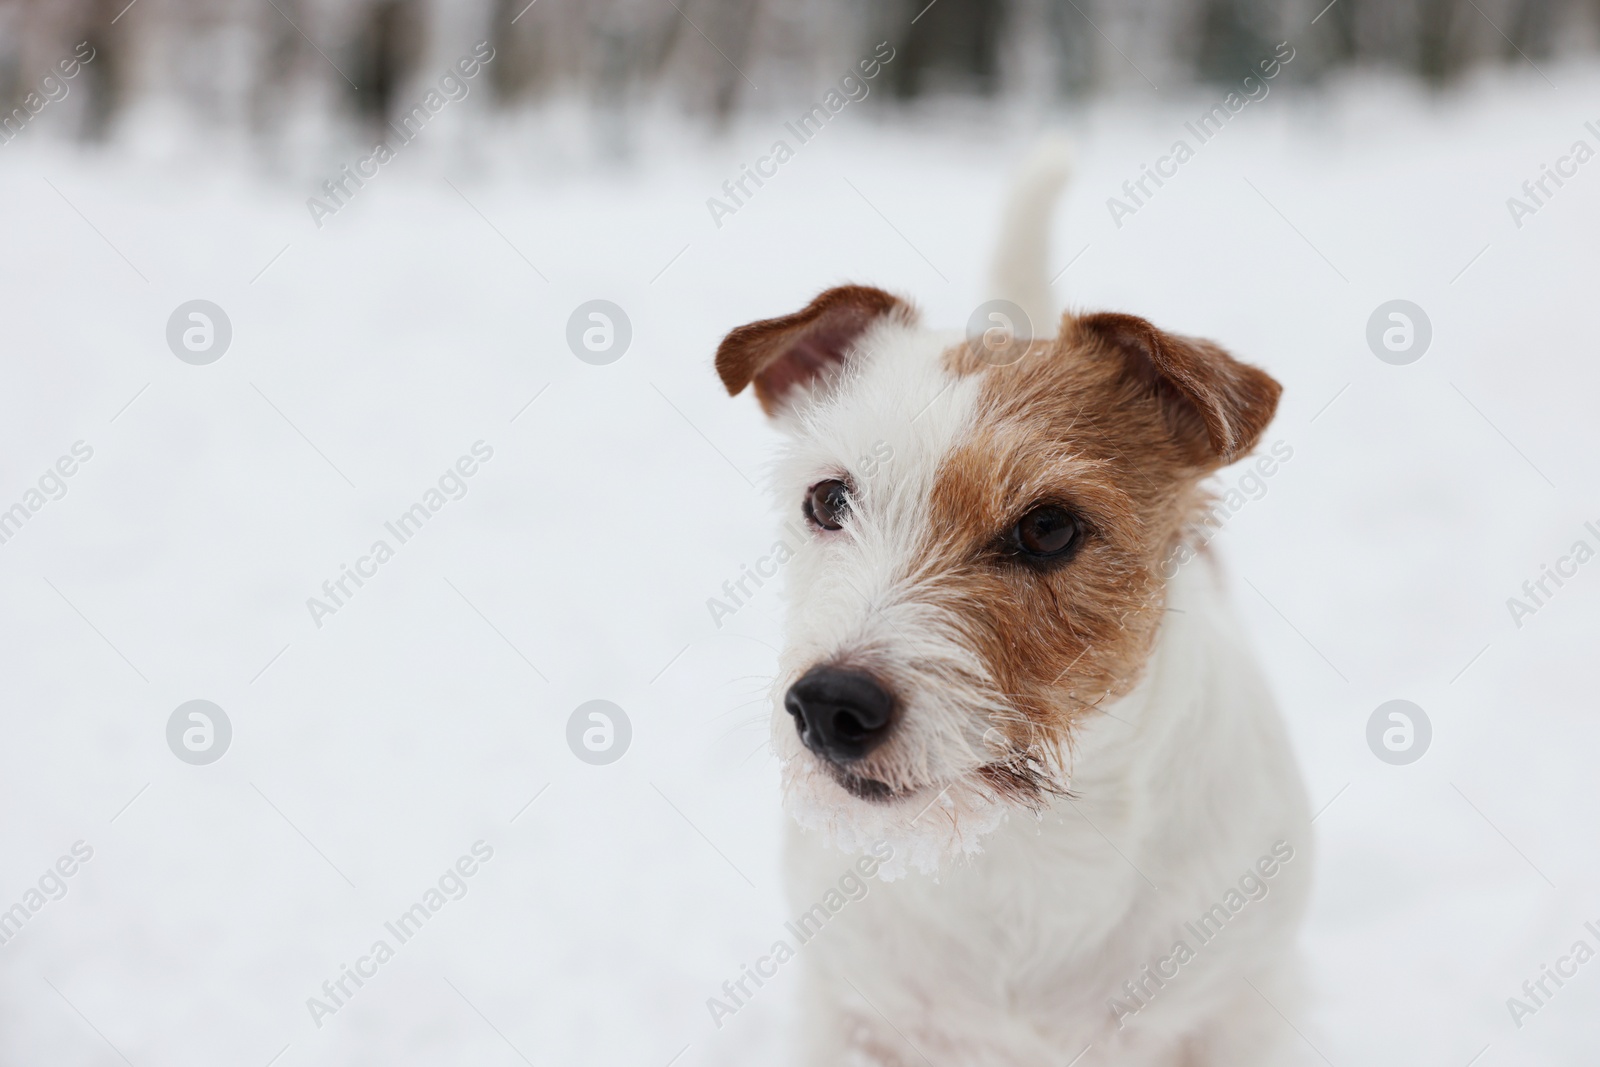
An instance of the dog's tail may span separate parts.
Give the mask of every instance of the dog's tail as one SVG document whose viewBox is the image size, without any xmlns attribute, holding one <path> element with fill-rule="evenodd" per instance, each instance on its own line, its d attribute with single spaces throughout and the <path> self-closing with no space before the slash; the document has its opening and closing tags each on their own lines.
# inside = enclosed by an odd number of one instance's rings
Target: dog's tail
<svg viewBox="0 0 1600 1067">
<path fill-rule="evenodd" d="M 1058 329 L 1059 311 L 1051 293 L 1048 261 L 1050 221 L 1053 206 L 1070 173 L 1072 154 L 1069 142 L 1058 134 L 1044 138 L 1034 149 L 1014 181 L 1003 210 L 1000 234 L 990 273 L 990 296 L 1017 303 L 1031 320 L 1033 337 L 1052 338 Z"/>
</svg>

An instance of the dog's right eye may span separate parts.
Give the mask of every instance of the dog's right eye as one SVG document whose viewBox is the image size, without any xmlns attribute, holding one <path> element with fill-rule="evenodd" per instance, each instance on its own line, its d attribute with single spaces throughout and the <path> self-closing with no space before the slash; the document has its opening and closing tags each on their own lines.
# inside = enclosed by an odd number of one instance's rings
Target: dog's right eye
<svg viewBox="0 0 1600 1067">
<path fill-rule="evenodd" d="M 832 531 L 841 529 L 849 508 L 849 490 L 845 483 L 837 479 L 828 479 L 813 486 L 809 489 L 803 505 L 803 510 L 807 519 L 819 528 Z"/>
</svg>

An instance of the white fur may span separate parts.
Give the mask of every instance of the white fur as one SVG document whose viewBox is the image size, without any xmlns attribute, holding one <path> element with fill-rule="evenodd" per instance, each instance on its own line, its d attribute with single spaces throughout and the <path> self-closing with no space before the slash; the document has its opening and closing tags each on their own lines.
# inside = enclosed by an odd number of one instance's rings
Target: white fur
<svg viewBox="0 0 1600 1067">
<path fill-rule="evenodd" d="M 863 339 L 848 377 L 789 415 L 793 438 L 777 479 L 784 510 L 795 510 L 809 486 L 830 477 L 847 478 L 853 488 L 852 518 L 844 531 L 814 534 L 788 567 L 789 627 L 777 687 L 779 695 L 816 662 L 847 660 L 881 675 L 913 713 L 904 717 L 891 750 L 904 777 L 953 787 L 938 803 L 947 816 L 917 810 L 934 799 L 934 790 L 917 807 L 865 805 L 845 792 L 802 747 L 782 706 L 775 709 L 774 740 L 785 770 L 789 810 L 801 823 L 853 852 L 885 838 L 898 847 L 887 873 L 898 874 L 908 862 L 932 871 L 945 851 L 975 849 L 977 834 L 995 824 L 1001 810 L 958 780 L 984 762 L 981 714 L 986 708 L 1004 714 L 1005 703 L 985 682 L 983 666 L 957 638 L 950 618 L 929 598 L 931 579 L 918 565 L 929 527 L 927 504 L 939 464 L 968 428 L 977 397 L 978 381 L 944 372 L 938 354 L 960 339 L 885 322 Z M 967 685 L 951 685 L 952 674 L 970 678 Z"/>
<path fill-rule="evenodd" d="M 1294 1018 L 1292 944 L 1311 880 L 1312 846 L 1305 796 L 1279 719 L 1208 565 L 1185 567 L 1172 584 L 1170 612 L 1142 685 L 1091 720 L 1079 735 L 1070 783 L 1078 799 L 1057 801 L 1042 819 L 1015 813 L 985 837 L 981 854 L 948 861 L 937 875 L 919 873 L 878 885 L 832 918 L 825 932 L 799 949 L 805 970 L 803 1062 L 818 1067 L 847 1063 L 984 1067 L 1062 1067 L 1092 1045 L 1079 1067 L 1247 1067 L 1288 1062 L 1298 1040 L 1276 1011 Z M 1244 907 L 1207 946 L 1183 928 L 1208 910 L 1279 840 L 1296 853 L 1266 884 L 1267 897 Z M 850 860 L 797 826 L 788 833 L 787 868 L 792 901 L 797 909 L 821 898 Z M 1135 1015 L 1120 1021 L 1111 1000 L 1134 1006 L 1121 983 L 1141 980 L 1141 968 L 1168 954 L 1180 937 L 1198 954 Z"/>
<path fill-rule="evenodd" d="M 773 732 L 792 816 L 785 858 L 795 908 L 811 908 L 872 843 L 885 840 L 895 851 L 864 899 L 844 906 L 799 951 L 805 973 L 803 1048 L 807 1066 L 1065 1067 L 1082 1053 L 1081 1067 L 1249 1067 L 1287 1062 L 1284 1041 L 1296 1040 L 1278 1010 L 1293 1016 L 1291 948 L 1312 871 L 1310 827 L 1303 789 L 1278 716 L 1207 561 L 1190 562 L 1169 582 L 1168 611 L 1140 685 L 1076 729 L 1068 767 L 1053 768 L 1073 793 L 1038 814 L 1005 806 L 972 773 L 986 762 L 986 724 L 1007 714 L 1006 701 L 957 631 L 922 560 L 930 531 L 929 498 L 940 465 L 973 426 L 981 376 L 955 377 L 943 369 L 942 353 L 959 339 L 890 320 L 869 331 L 844 377 L 820 395 L 804 396 L 782 417 L 792 438 L 777 479 L 782 508 L 792 515 L 810 486 L 834 476 L 852 484 L 851 519 L 840 532 L 814 531 L 788 567 L 789 627 L 776 688 Z M 780 697 L 807 668 L 822 662 L 854 664 L 881 677 L 902 705 L 893 736 L 873 757 L 872 773 L 906 794 L 890 803 L 863 802 L 843 790 L 799 741 Z M 1295 856 L 1202 948 L 1186 930 L 1281 841 Z M 1142 980 L 1142 968 L 1169 954 L 1180 937 L 1197 953 L 1135 1016 L 1120 1018 L 1111 1001 L 1134 1005 L 1122 983 Z M 1044 261 L 1026 226 L 1012 217 L 1001 255 L 1020 279 Z M 1032 299 L 1049 289 L 1035 276 Z"/>
</svg>

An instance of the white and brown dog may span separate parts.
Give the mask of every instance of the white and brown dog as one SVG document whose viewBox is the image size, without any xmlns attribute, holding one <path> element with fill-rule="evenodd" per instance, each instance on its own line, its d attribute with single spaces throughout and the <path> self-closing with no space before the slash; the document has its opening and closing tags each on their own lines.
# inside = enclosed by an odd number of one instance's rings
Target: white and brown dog
<svg viewBox="0 0 1600 1067">
<path fill-rule="evenodd" d="M 805 946 L 804 1063 L 960 1067 L 1240 1067 L 1282 1063 L 1294 1050 L 1291 958 L 1312 871 L 1307 803 L 1285 732 L 1207 555 L 1179 567 L 1206 501 L 1205 478 L 1253 450 L 1276 410 L 1278 383 L 1209 342 L 1170 334 L 1131 314 L 1065 314 L 1051 340 L 1012 339 L 1003 354 L 960 333 L 925 330 L 909 303 L 875 288 L 848 286 L 825 291 L 800 312 L 735 328 L 719 347 L 715 366 L 731 394 L 749 387 L 790 439 L 779 480 L 783 508 L 800 512 L 812 535 L 789 565 L 787 646 L 781 660 L 773 732 L 794 820 L 787 853 L 791 897 L 801 909 L 822 898 L 859 850 L 893 851 L 886 882 L 830 918 L 828 932 Z M 1060 151 L 1045 152 L 1025 174 L 1007 209 L 995 276 L 999 291 L 1039 323 L 1052 318 L 1044 266 L 1048 211 L 1065 173 Z"/>
</svg>

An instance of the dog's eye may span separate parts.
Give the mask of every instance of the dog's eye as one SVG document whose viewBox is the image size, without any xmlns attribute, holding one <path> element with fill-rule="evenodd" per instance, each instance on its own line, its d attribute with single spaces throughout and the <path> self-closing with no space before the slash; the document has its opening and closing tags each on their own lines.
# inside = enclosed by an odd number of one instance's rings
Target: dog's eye
<svg viewBox="0 0 1600 1067">
<path fill-rule="evenodd" d="M 827 530 L 840 530 L 849 508 L 849 491 L 845 482 L 835 479 L 829 479 L 812 486 L 808 492 L 803 505 L 805 516 L 818 527 Z"/>
<path fill-rule="evenodd" d="M 1040 561 L 1060 559 L 1071 552 L 1081 538 L 1081 523 L 1073 513 L 1057 505 L 1040 505 L 1027 512 L 1011 530 L 1010 539 L 1018 554 L 1030 559 Z"/>
</svg>

